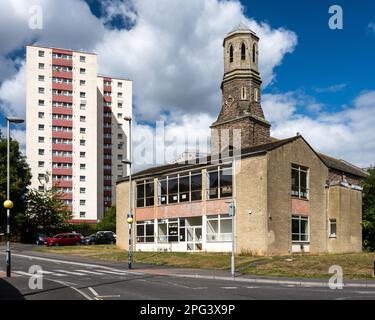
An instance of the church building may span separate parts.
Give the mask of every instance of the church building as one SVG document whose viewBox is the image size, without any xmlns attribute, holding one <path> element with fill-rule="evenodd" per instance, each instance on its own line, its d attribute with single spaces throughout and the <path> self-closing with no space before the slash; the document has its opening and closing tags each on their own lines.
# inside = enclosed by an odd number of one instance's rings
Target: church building
<svg viewBox="0 0 375 320">
<path fill-rule="evenodd" d="M 259 39 L 256 34 L 241 23 L 224 38 L 224 75 L 221 86 L 222 94 L 222 106 L 217 119 L 211 126 L 211 154 L 206 157 L 149 168 L 132 175 L 133 202 L 132 242 L 134 251 L 215 252 L 228 252 L 232 250 L 233 240 L 236 254 L 247 253 L 262 255 L 278 255 L 294 253 L 329 253 L 360 252 L 362 248 L 362 196 L 361 179 L 367 176 L 366 172 L 349 163 L 318 152 L 300 135 L 280 140 L 270 136 L 271 125 L 264 116 L 261 104 L 261 79 L 258 67 Z M 129 209 L 129 176 L 117 180 L 117 246 L 128 250 L 129 242 L 129 226 L 126 219 Z"/>
</svg>

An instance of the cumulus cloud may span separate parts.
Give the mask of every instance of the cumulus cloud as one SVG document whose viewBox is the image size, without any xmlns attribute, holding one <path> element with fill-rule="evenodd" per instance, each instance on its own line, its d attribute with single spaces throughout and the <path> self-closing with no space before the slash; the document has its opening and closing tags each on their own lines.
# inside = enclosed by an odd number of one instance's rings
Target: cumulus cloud
<svg viewBox="0 0 375 320">
<path fill-rule="evenodd" d="M 97 45 L 96 49 L 102 73 L 125 75 L 133 79 L 136 108 L 136 112 L 145 119 L 157 119 L 161 113 L 182 111 L 186 113 L 206 112 L 214 115 L 220 110 L 220 84 L 223 74 L 223 53 L 222 40 L 232 27 L 242 21 L 257 33 L 260 38 L 260 68 L 264 85 L 269 85 L 275 78 L 275 67 L 281 63 L 285 54 L 293 51 L 297 43 L 297 38 L 294 32 L 283 29 L 273 29 L 265 23 L 259 23 L 245 16 L 241 4 L 237 1 L 198 0 L 188 1 L 164 0 L 160 1 L 144 0 L 134 0 L 129 8 L 129 2 L 106 1 L 106 16 L 113 17 L 114 12 L 121 16 L 128 16 L 135 25 L 130 29 L 114 30 L 108 31 L 104 40 Z"/>
<path fill-rule="evenodd" d="M 337 113 L 321 113 L 315 116 L 309 116 L 300 112 L 299 105 L 303 102 L 295 98 L 295 94 L 291 93 L 272 95 L 273 94 L 265 95 L 263 105 L 265 113 L 272 123 L 271 134 L 278 138 L 286 138 L 295 135 L 298 131 L 317 150 L 348 161 L 359 166 L 365 167 L 375 163 L 375 143 L 373 130 L 373 126 L 375 119 L 375 91 L 362 92 L 353 102 L 351 106 Z M 286 115 L 280 116 L 280 109 L 284 110 Z"/>
<path fill-rule="evenodd" d="M 2 84 L 0 88 L 0 108 L 1 112 L 7 115 L 25 117 L 26 111 L 26 68 L 23 62 L 18 72 L 12 78 L 5 80 Z"/>
</svg>

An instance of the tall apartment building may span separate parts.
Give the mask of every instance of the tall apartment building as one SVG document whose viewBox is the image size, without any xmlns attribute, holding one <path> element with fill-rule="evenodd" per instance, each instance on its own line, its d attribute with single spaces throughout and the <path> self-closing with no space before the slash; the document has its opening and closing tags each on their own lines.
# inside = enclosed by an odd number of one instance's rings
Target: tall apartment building
<svg viewBox="0 0 375 320">
<path fill-rule="evenodd" d="M 31 188 L 42 188 L 40 181 L 48 171 L 52 175 L 49 184 L 57 185 L 64 193 L 64 200 L 72 214 L 74 221 L 94 222 L 101 219 L 105 210 L 115 203 L 115 181 L 128 173 L 120 160 L 128 158 L 128 142 L 129 126 L 123 117 L 132 115 L 132 81 L 128 79 L 98 76 L 97 54 L 30 45 L 26 49 L 27 78 L 26 121 L 26 155 L 33 174 Z"/>
</svg>

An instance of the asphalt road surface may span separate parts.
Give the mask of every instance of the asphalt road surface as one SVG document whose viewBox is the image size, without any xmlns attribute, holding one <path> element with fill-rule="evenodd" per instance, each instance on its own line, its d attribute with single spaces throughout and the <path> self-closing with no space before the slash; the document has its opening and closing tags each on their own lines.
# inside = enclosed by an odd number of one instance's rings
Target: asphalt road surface
<svg viewBox="0 0 375 320">
<path fill-rule="evenodd" d="M 344 288 L 340 290 L 333 290 L 326 287 L 303 286 L 272 284 L 255 284 L 237 281 L 185 278 L 163 275 L 154 275 L 137 272 L 137 268 L 130 271 L 126 269 L 126 265 L 95 260 L 89 260 L 70 256 L 43 254 L 32 251 L 33 246 L 27 246 L 17 245 L 12 252 L 12 267 L 13 277 L 8 285 L 10 289 L 13 282 L 18 289 L 13 293 L 21 299 L 31 300 L 35 299 L 40 300 L 115 300 L 120 299 L 130 300 L 134 299 L 141 300 L 155 299 L 170 300 L 184 299 L 189 300 L 205 299 L 210 300 L 297 299 L 336 299 L 340 300 L 363 299 L 375 299 L 375 288 Z M 32 265 L 41 267 L 43 276 L 43 289 L 33 289 L 29 287 L 30 278 L 29 269 Z M 5 270 L 5 253 L 1 247 L 0 256 L 0 274 Z M 4 299 L 5 293 L 0 291 L 0 297 Z M 8 299 L 13 292 L 9 289 Z M 4 278 L 0 279 L 4 284 Z"/>
</svg>

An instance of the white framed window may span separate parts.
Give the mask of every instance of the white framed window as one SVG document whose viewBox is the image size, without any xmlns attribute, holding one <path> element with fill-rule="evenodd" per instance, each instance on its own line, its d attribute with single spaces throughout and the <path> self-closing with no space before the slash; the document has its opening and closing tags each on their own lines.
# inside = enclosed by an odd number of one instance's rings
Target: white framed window
<svg viewBox="0 0 375 320">
<path fill-rule="evenodd" d="M 86 168 L 86 164 L 80 164 L 80 168 L 81 170 L 85 170 Z"/>
<path fill-rule="evenodd" d="M 44 149 L 38 149 L 38 155 L 44 155 Z"/>
<path fill-rule="evenodd" d="M 335 219 L 329 219 L 329 237 L 332 238 L 336 238 L 337 236 L 337 220 Z"/>
<path fill-rule="evenodd" d="M 39 136 L 38 139 L 39 144 L 40 143 L 44 143 L 45 139 L 44 137 Z"/>
<path fill-rule="evenodd" d="M 43 119 L 44 117 L 44 112 L 38 112 L 38 118 Z"/>
<path fill-rule="evenodd" d="M 38 89 L 38 93 L 43 94 L 45 93 L 45 89 L 43 87 L 39 87 Z"/>
<path fill-rule="evenodd" d="M 39 124 L 38 126 L 38 130 L 43 131 L 44 131 L 44 125 L 43 124 Z"/>
<path fill-rule="evenodd" d="M 86 69 L 84 68 L 80 68 L 80 74 L 86 74 Z"/>
<path fill-rule="evenodd" d="M 291 175 L 291 192 L 292 196 L 294 196 L 303 199 L 308 199 L 309 185 L 309 170 L 307 167 L 299 166 L 301 165 L 292 164 Z"/>
<path fill-rule="evenodd" d="M 80 56 L 80 62 L 86 62 L 86 57 L 84 56 Z"/>
<path fill-rule="evenodd" d="M 122 108 L 123 105 L 124 104 L 119 102 L 118 104 L 118 108 Z"/>
<path fill-rule="evenodd" d="M 86 188 L 82 187 L 81 189 L 80 187 L 80 194 L 85 194 L 86 192 Z"/>
<path fill-rule="evenodd" d="M 86 212 L 82 211 L 80 211 L 80 218 L 85 218 L 86 216 Z"/>
<path fill-rule="evenodd" d="M 86 132 L 86 128 L 80 128 L 80 134 L 85 134 Z"/>
<path fill-rule="evenodd" d="M 118 92 L 117 96 L 118 98 L 122 98 L 123 96 L 124 95 L 120 92 Z"/>
<path fill-rule="evenodd" d="M 84 92 L 80 92 L 80 98 L 85 98 L 86 97 L 86 93 Z"/>
<path fill-rule="evenodd" d="M 40 168 L 44 167 L 45 162 L 43 161 L 39 161 L 38 163 L 38 167 L 42 167 Z"/>
<path fill-rule="evenodd" d="M 38 53 L 39 58 L 40 57 L 44 57 L 44 53 L 46 53 L 42 50 L 39 50 Z"/>
<path fill-rule="evenodd" d="M 81 103 L 80 106 L 80 110 L 85 110 L 86 108 L 86 104 Z"/>
<path fill-rule="evenodd" d="M 80 152 L 80 158 L 85 158 L 86 153 L 84 152 Z"/>
<path fill-rule="evenodd" d="M 85 142 L 87 141 L 84 140 L 80 140 L 80 144 L 81 146 L 85 146 Z"/>
<path fill-rule="evenodd" d="M 42 75 L 38 75 L 38 81 L 44 81 L 45 77 Z"/>
<path fill-rule="evenodd" d="M 136 226 L 136 242 L 139 243 L 146 243 L 144 242 L 153 243 L 155 240 L 154 233 L 155 229 L 155 225 L 154 220 L 149 220 L 147 221 L 137 221 Z"/>
<path fill-rule="evenodd" d="M 44 69 L 45 64 L 43 63 L 39 63 L 38 66 L 39 69 Z"/>
<path fill-rule="evenodd" d="M 81 198 L 80 203 L 80 205 L 83 206 L 87 205 L 86 204 L 86 200 L 82 200 Z"/>
<path fill-rule="evenodd" d="M 208 242 L 217 242 L 232 241 L 232 217 L 226 214 L 227 215 L 215 215 L 206 217 L 206 231 L 207 229 L 206 237 Z"/>
<path fill-rule="evenodd" d="M 85 86 L 86 85 L 86 81 L 84 80 L 80 80 L 80 84 L 81 86 Z"/>
<path fill-rule="evenodd" d="M 80 116 L 80 122 L 85 122 L 86 120 L 86 116 Z"/>
<path fill-rule="evenodd" d="M 292 242 L 309 242 L 309 217 L 297 215 L 293 215 L 292 218 Z"/>
<path fill-rule="evenodd" d="M 122 82 L 119 82 L 117 83 L 119 88 L 122 88 Z"/>
<path fill-rule="evenodd" d="M 86 180 L 86 176 L 80 176 L 80 180 L 81 182 L 85 182 Z"/>
</svg>

